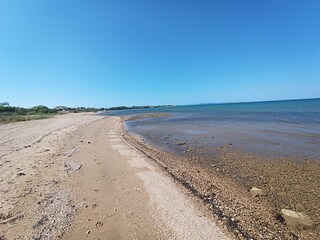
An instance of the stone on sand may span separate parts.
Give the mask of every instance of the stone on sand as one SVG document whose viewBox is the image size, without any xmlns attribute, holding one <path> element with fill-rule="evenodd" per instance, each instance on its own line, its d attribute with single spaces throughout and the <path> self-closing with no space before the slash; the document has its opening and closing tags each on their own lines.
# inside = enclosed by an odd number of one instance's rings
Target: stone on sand
<svg viewBox="0 0 320 240">
<path fill-rule="evenodd" d="M 252 190 L 251 188 L 250 193 L 253 194 L 251 195 L 255 197 L 264 195 L 263 191 L 260 189 L 256 187 L 252 187 Z"/>
<path fill-rule="evenodd" d="M 313 225 L 313 223 L 311 219 L 306 215 L 302 213 L 286 209 L 282 209 L 280 212 L 280 214 L 285 221 L 288 226 L 294 229 L 300 230 L 307 229 L 311 228 Z"/>
</svg>

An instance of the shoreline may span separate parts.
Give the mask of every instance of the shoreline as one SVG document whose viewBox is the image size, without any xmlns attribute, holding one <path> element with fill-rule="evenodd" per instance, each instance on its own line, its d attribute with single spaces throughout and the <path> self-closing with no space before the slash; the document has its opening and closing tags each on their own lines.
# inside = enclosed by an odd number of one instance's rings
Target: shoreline
<svg viewBox="0 0 320 240">
<path fill-rule="evenodd" d="M 256 185 L 249 186 L 242 181 L 237 180 L 235 176 L 245 172 L 249 177 L 252 172 L 259 170 L 259 161 L 249 163 L 255 155 L 232 150 L 229 145 L 218 148 L 224 156 L 219 165 L 211 163 L 213 167 L 208 167 L 207 163 L 203 164 L 203 152 L 200 152 L 195 155 L 189 154 L 189 156 L 177 156 L 162 149 L 158 149 L 148 144 L 141 138 L 126 131 L 124 127 L 125 118 L 122 118 L 122 132 L 123 138 L 154 161 L 172 176 L 175 180 L 180 182 L 186 188 L 195 196 L 201 200 L 203 205 L 206 205 L 210 212 L 221 220 L 234 235 L 241 239 L 249 239 L 247 238 L 260 239 L 262 235 L 264 239 L 287 239 L 294 238 L 310 239 L 319 238 L 319 231 L 317 222 L 314 227 L 310 229 L 302 231 L 294 229 L 285 225 L 284 221 L 279 215 L 281 208 L 273 201 L 278 200 L 278 196 L 274 196 L 270 197 L 269 189 L 263 189 L 265 192 L 264 196 L 254 197 L 250 194 L 250 188 Z M 270 168 L 277 171 L 288 173 L 293 169 L 297 172 L 302 171 L 308 171 L 314 167 L 319 170 L 319 163 L 310 164 L 309 168 L 301 170 L 288 159 L 282 158 L 282 165 L 278 166 L 276 163 L 268 161 L 262 168 Z M 235 165 L 235 159 L 241 155 L 240 163 Z M 238 173 L 232 172 L 232 168 L 240 168 Z M 312 175 L 316 182 L 318 170 Z M 283 208 L 297 208 L 283 204 Z M 266 176 L 270 177 L 272 174 L 265 172 Z M 303 199 L 300 193 L 297 200 Z M 304 182 L 304 178 L 300 178 L 300 183 Z M 316 207 L 320 207 L 318 202 L 316 202 Z M 247 168 L 248 165 L 256 166 Z M 304 211 L 304 208 L 296 210 Z M 269 184 L 265 182 L 264 187 Z M 281 181 L 277 184 L 282 185 Z M 294 177 L 294 173 L 290 176 Z"/>
<path fill-rule="evenodd" d="M 73 240 L 86 238 L 91 239 L 105 238 L 110 239 L 206 239 L 231 239 L 228 232 L 217 222 L 196 205 L 196 201 L 184 188 L 165 173 L 160 167 L 127 143 L 116 129 L 121 122 L 119 117 L 104 117 L 88 114 L 72 114 L 50 119 L 5 125 L 1 125 L 2 144 L 0 150 L 0 189 L 3 196 L 0 200 L 0 240 L 19 239 L 60 239 Z"/>
</svg>

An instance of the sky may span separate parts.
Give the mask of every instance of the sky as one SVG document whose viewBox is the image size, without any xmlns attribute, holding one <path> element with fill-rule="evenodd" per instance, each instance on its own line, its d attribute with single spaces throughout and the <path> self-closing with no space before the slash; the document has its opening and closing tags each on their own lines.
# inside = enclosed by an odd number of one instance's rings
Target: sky
<svg viewBox="0 0 320 240">
<path fill-rule="evenodd" d="M 286 99 L 311 98 L 320 97 L 320 1 L 298 0 L 179 0 L 55 0 L 0 0 L 0 102 L 8 101 L 11 105 L 29 107 L 41 104 L 53 107 L 60 105 L 71 106 L 100 107 L 143 105 L 186 104 L 255 101 Z"/>
</svg>

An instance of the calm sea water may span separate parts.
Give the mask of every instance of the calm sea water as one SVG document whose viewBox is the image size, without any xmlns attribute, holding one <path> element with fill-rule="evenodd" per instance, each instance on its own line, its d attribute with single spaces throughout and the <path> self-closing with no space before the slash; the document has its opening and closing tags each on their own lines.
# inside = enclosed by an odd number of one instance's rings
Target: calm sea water
<svg viewBox="0 0 320 240">
<path fill-rule="evenodd" d="M 212 104 L 181 106 L 134 110 L 116 111 L 105 113 L 105 115 L 135 115 L 145 113 L 170 113 L 169 117 L 152 117 L 139 119 L 135 121 L 129 121 L 126 125 L 127 129 L 143 138 L 153 145 L 170 151 L 177 152 L 185 150 L 186 147 L 196 146 L 215 147 L 231 143 L 233 147 L 240 150 L 263 154 L 270 156 L 290 156 L 320 158 L 320 99 L 310 99 L 308 100 L 300 100 L 278 101 L 247 103 Z M 183 147 L 177 147 L 176 143 L 182 141 L 187 143 Z"/>
</svg>

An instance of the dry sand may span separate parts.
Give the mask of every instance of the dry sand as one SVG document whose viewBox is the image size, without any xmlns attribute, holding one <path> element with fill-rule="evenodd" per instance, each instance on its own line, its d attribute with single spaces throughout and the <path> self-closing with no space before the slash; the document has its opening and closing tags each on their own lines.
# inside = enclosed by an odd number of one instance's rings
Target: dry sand
<svg viewBox="0 0 320 240">
<path fill-rule="evenodd" d="M 120 119 L 116 117 L 102 117 L 89 114 L 69 114 L 49 119 L 1 125 L 0 130 L 0 239 L 141 239 L 229 239 L 222 229 L 206 212 L 197 202 L 191 194 L 157 165 L 125 141 L 119 133 Z"/>
</svg>

